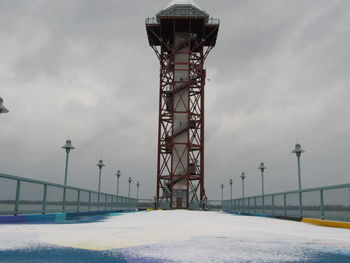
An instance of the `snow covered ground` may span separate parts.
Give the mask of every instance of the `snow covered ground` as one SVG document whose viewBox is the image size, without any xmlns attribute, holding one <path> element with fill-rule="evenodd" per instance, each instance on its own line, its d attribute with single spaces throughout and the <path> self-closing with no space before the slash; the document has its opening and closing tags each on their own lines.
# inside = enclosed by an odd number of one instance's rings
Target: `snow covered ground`
<svg viewBox="0 0 350 263">
<path fill-rule="evenodd" d="M 100 221 L 85 223 L 63 224 L 24 224 L 0 225 L 0 262 L 42 262 L 198 262 L 202 263 L 225 262 L 350 262 L 350 230 L 342 229 L 321 227 L 298 222 L 266 218 L 235 215 L 217 212 L 176 210 L 172 211 L 157 211 L 130 213 L 109 216 Z M 55 261 L 58 251 L 63 255 L 67 253 L 81 255 L 75 261 L 64 260 L 64 256 Z M 35 257 L 36 253 L 43 261 L 30 261 L 30 257 Z M 95 256 L 101 255 L 100 259 L 89 256 L 93 250 Z M 20 261 L 22 257 L 26 257 L 27 261 Z M 86 256 L 86 260 L 82 260 L 82 255 Z"/>
</svg>

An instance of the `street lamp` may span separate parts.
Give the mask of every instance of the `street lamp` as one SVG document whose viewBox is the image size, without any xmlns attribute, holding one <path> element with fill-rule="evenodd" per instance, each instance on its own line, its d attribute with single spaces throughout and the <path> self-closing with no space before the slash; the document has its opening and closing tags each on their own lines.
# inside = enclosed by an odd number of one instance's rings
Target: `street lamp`
<svg viewBox="0 0 350 263">
<path fill-rule="evenodd" d="M 232 191 L 232 186 L 233 182 L 232 177 L 229 181 L 230 187 L 230 209 L 232 209 L 232 205 L 233 201 L 232 198 L 233 200 Z"/>
<path fill-rule="evenodd" d="M 242 195 L 243 209 L 244 211 L 244 180 L 246 177 L 244 172 L 242 172 L 240 177 L 242 180 Z"/>
<path fill-rule="evenodd" d="M 222 200 L 221 204 L 223 205 L 223 191 L 224 185 L 223 182 L 220 186 L 221 190 L 221 202 Z"/>
<path fill-rule="evenodd" d="M 299 193 L 299 215 L 301 219 L 303 216 L 302 200 L 301 183 L 301 176 L 300 161 L 301 153 L 305 152 L 301 147 L 301 146 L 298 142 L 295 146 L 294 151 L 293 149 L 292 153 L 295 153 L 297 157 L 298 171 L 298 175 Z"/>
<path fill-rule="evenodd" d="M 232 188 L 233 180 L 231 179 L 229 180 L 230 188 L 230 198 L 232 201 L 233 197 L 232 192 Z"/>
<path fill-rule="evenodd" d="M 8 113 L 9 112 L 7 108 L 3 105 L 3 100 L 0 96 L 0 114 L 3 113 Z"/>
<path fill-rule="evenodd" d="M 66 200 L 66 193 L 67 181 L 68 163 L 69 156 L 70 150 L 75 149 L 72 145 L 70 139 L 68 139 L 67 141 L 66 139 L 66 144 L 61 148 L 65 149 L 66 153 L 65 171 L 64 187 L 63 196 L 63 203 L 62 207 L 64 213 L 65 212 Z"/>
<path fill-rule="evenodd" d="M 138 181 L 136 185 L 137 187 L 137 201 L 138 203 L 139 195 L 139 190 L 140 184 Z"/>
<path fill-rule="evenodd" d="M 132 181 L 131 177 L 129 177 L 128 179 L 129 185 L 128 196 L 130 199 L 130 185 Z"/>
<path fill-rule="evenodd" d="M 261 171 L 262 179 L 262 213 L 264 213 L 264 170 L 266 169 L 266 165 L 265 167 L 264 162 L 261 162 L 259 167 L 257 168 Z"/>
<path fill-rule="evenodd" d="M 117 195 L 119 198 L 119 179 L 121 175 L 121 171 L 118 169 L 115 175 L 117 176 Z"/>
<path fill-rule="evenodd" d="M 100 193 L 101 177 L 101 172 L 102 168 L 106 165 L 103 162 L 102 158 L 97 164 L 97 165 L 99 169 L 99 177 L 98 192 L 98 208 L 99 210 L 100 202 Z"/>
</svg>

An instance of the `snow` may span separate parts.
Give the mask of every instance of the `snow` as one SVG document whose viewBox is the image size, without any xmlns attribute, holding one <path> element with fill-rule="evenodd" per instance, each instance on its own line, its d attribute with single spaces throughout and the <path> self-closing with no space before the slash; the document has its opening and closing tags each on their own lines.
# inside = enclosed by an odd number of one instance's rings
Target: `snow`
<svg viewBox="0 0 350 263">
<path fill-rule="evenodd" d="M 58 246 L 96 250 L 117 250 L 131 258 L 153 258 L 158 259 L 162 262 L 293 262 L 302 261 L 322 252 L 337 253 L 350 255 L 350 230 L 342 229 L 321 227 L 298 222 L 267 218 L 234 215 L 218 212 L 212 212 L 177 210 L 171 211 L 157 211 L 130 213 L 108 217 L 102 221 L 90 223 L 70 224 L 26 224 L 0 225 L 0 250 L 31 248 L 39 246 Z"/>
</svg>

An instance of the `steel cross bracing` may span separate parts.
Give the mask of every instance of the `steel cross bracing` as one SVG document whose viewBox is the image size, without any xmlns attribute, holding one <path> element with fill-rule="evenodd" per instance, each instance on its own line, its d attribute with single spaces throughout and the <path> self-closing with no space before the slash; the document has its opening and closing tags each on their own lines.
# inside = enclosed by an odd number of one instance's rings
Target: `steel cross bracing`
<svg viewBox="0 0 350 263">
<path fill-rule="evenodd" d="M 212 35 L 217 34 L 218 26 L 214 27 L 209 32 L 201 34 L 201 38 L 196 37 L 192 32 L 191 19 L 188 20 L 188 31 L 186 36 L 176 43 L 175 39 L 177 38 L 176 19 L 174 19 L 172 32 L 166 36 L 162 35 L 162 22 L 158 25 L 160 29 L 154 30 L 154 24 L 146 25 L 150 43 L 160 62 L 160 84 L 159 107 L 158 146 L 157 173 L 157 192 L 155 198 L 158 203 L 168 202 L 168 208 L 189 208 L 192 202 L 202 202 L 206 199 L 204 187 L 204 92 L 206 73 L 204 66 L 205 59 L 215 44 L 216 39 Z M 186 180 L 186 196 L 185 205 L 178 207 L 174 195 L 175 185 Z M 173 116 L 186 116 L 187 120 L 176 124 Z M 181 136 L 187 136 L 186 140 L 177 140 Z M 186 59 L 179 61 L 179 56 Z M 179 79 L 178 75 L 187 76 Z M 210 38 L 213 43 L 207 43 Z M 157 44 L 152 41 L 157 41 Z"/>
</svg>

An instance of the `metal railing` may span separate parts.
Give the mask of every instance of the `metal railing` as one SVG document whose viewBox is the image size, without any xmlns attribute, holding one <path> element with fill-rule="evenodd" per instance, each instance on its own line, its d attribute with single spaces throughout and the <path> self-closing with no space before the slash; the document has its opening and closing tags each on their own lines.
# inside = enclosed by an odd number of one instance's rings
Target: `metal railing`
<svg viewBox="0 0 350 263">
<path fill-rule="evenodd" d="M 64 187 L 63 185 L 25 178 L 4 174 L 0 174 L 0 215 L 9 215 L 47 213 L 70 212 L 114 211 L 119 210 L 135 210 L 137 207 L 137 200 L 133 198 L 129 198 L 105 193 L 100 193 L 100 198 L 98 198 L 99 192 L 68 186 L 66 188 L 66 200 L 64 208 Z"/>
<path fill-rule="evenodd" d="M 168 201 L 163 199 L 158 201 L 156 205 L 156 203 L 154 199 L 140 199 L 139 198 L 137 207 L 139 210 L 152 209 L 170 209 L 169 207 L 169 203 Z M 190 202 L 189 207 L 192 210 L 203 210 L 203 208 L 206 210 L 214 210 L 218 211 L 222 210 L 222 204 L 221 200 L 209 200 L 204 203 L 200 201 L 194 201 Z"/>
<path fill-rule="evenodd" d="M 208 24 L 219 25 L 220 23 L 220 19 L 212 18 L 210 18 L 207 23 Z"/>
<path fill-rule="evenodd" d="M 160 23 L 160 20 L 155 17 L 150 17 L 152 18 L 146 18 L 145 20 L 145 24 L 148 25 L 156 25 Z M 212 25 L 218 25 L 220 24 L 220 20 L 215 18 L 211 18 L 207 20 L 206 23 Z M 184 15 L 187 16 L 189 15 Z"/>
<path fill-rule="evenodd" d="M 154 199 L 140 199 L 138 200 L 137 209 L 142 210 L 151 209 L 155 209 L 155 204 Z"/>
<path fill-rule="evenodd" d="M 301 217 L 332 220 L 346 221 L 350 221 L 350 184 L 342 184 L 344 185 L 339 185 L 306 189 L 301 190 L 302 202 Z M 271 194 L 267 194 L 262 197 L 262 195 L 223 201 L 223 211 L 228 212 L 232 212 L 254 214 L 263 214 L 275 216 L 300 218 L 299 203 L 299 191 L 290 191 Z"/>
<path fill-rule="evenodd" d="M 159 24 L 159 20 L 158 22 L 157 18 L 153 17 L 149 18 L 147 18 L 145 19 L 145 23 L 146 25 L 151 24 L 155 25 L 153 24 Z"/>
</svg>

